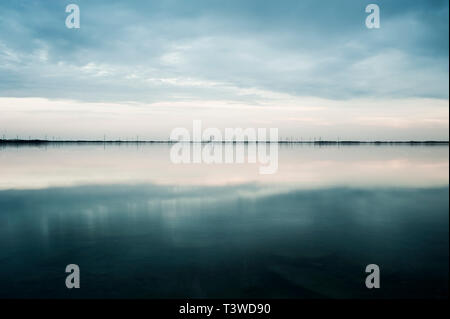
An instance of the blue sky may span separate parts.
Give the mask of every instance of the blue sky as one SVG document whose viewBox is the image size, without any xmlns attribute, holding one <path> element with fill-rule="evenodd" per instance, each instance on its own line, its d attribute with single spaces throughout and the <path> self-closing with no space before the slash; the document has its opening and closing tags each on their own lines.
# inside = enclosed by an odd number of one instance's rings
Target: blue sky
<svg viewBox="0 0 450 319">
<path fill-rule="evenodd" d="M 7 1 L 0 2 L 0 133 L 9 136 L 55 136 L 67 138 L 131 137 L 139 135 L 145 138 L 167 138 L 174 127 L 189 127 L 194 119 L 201 119 L 205 126 L 226 127 L 279 127 L 281 136 L 309 138 L 386 139 L 433 139 L 448 140 L 449 56 L 449 20 L 448 1 L 300 1 L 212 0 L 194 1 Z M 365 25 L 365 8 L 371 2 L 380 6 L 381 29 L 367 29 Z M 67 29 L 65 6 L 71 3 L 79 5 L 81 13 L 81 29 Z"/>
</svg>

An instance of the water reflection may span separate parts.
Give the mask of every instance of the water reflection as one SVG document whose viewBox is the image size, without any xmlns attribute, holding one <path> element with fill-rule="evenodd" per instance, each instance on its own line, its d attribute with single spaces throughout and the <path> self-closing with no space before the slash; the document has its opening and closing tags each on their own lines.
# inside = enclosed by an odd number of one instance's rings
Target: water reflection
<svg viewBox="0 0 450 319">
<path fill-rule="evenodd" d="M 286 192 L 265 191 L 256 185 L 221 187 L 167 187 L 151 185 L 127 186 L 80 187 L 0 192 L 0 297 L 179 297 L 266 297 L 331 298 L 370 297 L 448 297 L 448 188 L 408 189 L 350 189 L 294 190 Z M 367 290 L 364 285 L 364 266 L 376 262 L 382 269 L 382 288 L 376 292 Z M 64 285 L 64 267 L 70 263 L 77 263 L 82 269 L 82 290 L 68 291 Z"/>
<path fill-rule="evenodd" d="M 403 146 L 384 146 L 314 147 L 308 146 L 280 147 L 279 170 L 275 175 L 259 175 L 257 165 L 174 165 L 169 160 L 170 145 L 139 146 L 83 146 L 1 148 L 0 156 L 0 297 L 64 298 L 79 297 L 181 298 L 194 297 L 222 297 L 363 298 L 448 297 L 448 271 L 449 245 L 448 146 L 419 147 Z M 365 265 L 377 263 L 382 271 L 381 289 L 371 292 L 364 287 Z M 81 289 L 68 291 L 64 286 L 65 266 L 71 263 L 79 264 L 82 274 Z"/>
<path fill-rule="evenodd" d="M 393 146 L 388 145 L 334 146 L 313 146 L 309 145 L 279 146 L 278 171 L 272 175 L 260 175 L 258 163 L 228 164 L 175 164 L 170 161 L 170 145 L 164 144 L 147 145 L 143 144 L 101 145 L 69 145 L 41 147 L 12 147 L 0 148 L 0 189 L 22 189 L 97 184 L 149 183 L 171 185 L 216 185 L 250 183 L 273 184 L 288 184 L 304 188 L 338 186 L 447 186 L 449 173 L 449 146 L 411 146 L 407 145 Z"/>
</svg>

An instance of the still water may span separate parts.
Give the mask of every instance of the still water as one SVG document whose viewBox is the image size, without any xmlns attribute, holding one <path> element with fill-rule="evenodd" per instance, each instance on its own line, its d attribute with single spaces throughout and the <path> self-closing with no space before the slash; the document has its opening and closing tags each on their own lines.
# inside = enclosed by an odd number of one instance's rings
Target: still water
<svg viewBox="0 0 450 319">
<path fill-rule="evenodd" d="M 67 145 L 0 147 L 0 298 L 219 298 L 223 297 L 280 298 L 448 298 L 449 248 L 449 146 L 370 145 L 346 146 L 280 145 L 278 171 L 272 175 L 258 175 L 258 164 L 172 164 L 169 158 L 170 145 Z M 81 268 L 81 288 L 69 290 L 65 285 L 65 266 L 76 263 Z M 365 285 L 365 266 L 376 263 L 381 268 L 381 288 L 369 290 Z"/>
</svg>

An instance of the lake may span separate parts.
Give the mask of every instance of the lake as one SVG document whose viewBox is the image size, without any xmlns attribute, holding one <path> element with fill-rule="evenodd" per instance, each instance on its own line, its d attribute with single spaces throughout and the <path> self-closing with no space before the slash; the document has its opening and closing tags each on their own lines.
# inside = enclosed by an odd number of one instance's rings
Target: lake
<svg viewBox="0 0 450 319">
<path fill-rule="evenodd" d="M 169 158 L 171 145 L 167 144 L 53 144 L 37 146 L 0 146 L 0 298 L 448 298 L 449 246 L 449 145 L 339 145 L 322 146 L 303 144 L 279 145 L 278 171 L 273 175 L 259 175 L 257 164 L 173 164 Z M 65 285 L 67 264 L 78 264 L 81 272 L 81 288 L 68 290 Z M 367 289 L 365 266 L 376 263 L 380 268 L 380 289 Z"/>
</svg>

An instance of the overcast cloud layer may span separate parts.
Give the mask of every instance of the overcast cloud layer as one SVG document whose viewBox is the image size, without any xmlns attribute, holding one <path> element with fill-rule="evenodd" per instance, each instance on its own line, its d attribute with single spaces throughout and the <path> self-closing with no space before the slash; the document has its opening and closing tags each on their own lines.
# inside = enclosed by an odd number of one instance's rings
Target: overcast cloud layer
<svg viewBox="0 0 450 319">
<path fill-rule="evenodd" d="M 23 134 L 44 134 L 32 124 L 36 112 L 52 127 L 48 109 L 55 107 L 52 117 L 69 111 L 68 121 L 82 108 L 85 115 L 93 114 L 85 122 L 116 134 L 135 134 L 131 128 L 117 128 L 109 117 L 107 126 L 103 103 L 120 104 L 131 124 L 134 112 L 142 119 L 142 112 L 159 112 L 158 122 L 166 122 L 167 126 L 151 132 L 143 128 L 135 130 L 147 135 L 168 136 L 171 126 L 190 121 L 191 117 L 182 113 L 195 109 L 216 109 L 215 113 L 196 113 L 199 117 L 216 125 L 230 107 L 240 110 L 252 109 L 257 120 L 248 124 L 268 122 L 265 126 L 284 126 L 283 121 L 291 122 L 288 134 L 322 134 L 326 130 L 332 137 L 343 135 L 352 138 L 358 137 L 359 126 L 368 127 L 367 138 L 419 138 L 448 139 L 449 57 L 449 16 L 448 1 L 374 1 L 381 9 L 381 29 L 367 29 L 364 22 L 367 15 L 365 8 L 371 1 L 272 1 L 245 0 L 135 1 L 0 1 L 0 96 L 1 124 L 5 131 Z M 65 28 L 65 6 L 70 3 L 78 4 L 81 11 L 81 29 Z M 372 133 L 373 126 L 380 128 L 395 127 L 402 129 L 385 135 Z M 32 108 L 36 103 L 21 98 L 40 98 L 49 100 L 48 107 Z M 354 134 L 338 111 L 346 112 L 354 118 Z M 271 123 L 272 113 L 263 113 L 265 107 L 278 109 L 280 121 Z M 81 137 L 75 128 L 68 134 L 58 129 L 52 133 L 65 136 Z M 173 122 L 174 109 L 183 116 L 186 121 Z M 55 99 L 67 101 L 64 107 L 51 106 Z M 228 124 L 244 124 L 234 112 L 236 121 L 230 118 Z M 325 108 L 326 114 L 304 112 L 309 108 L 318 111 Z M 358 117 L 351 112 L 355 107 L 362 108 Z M 93 103 L 89 109 L 83 109 L 84 103 Z M 91 128 L 91 134 L 101 134 Z"/>
</svg>

